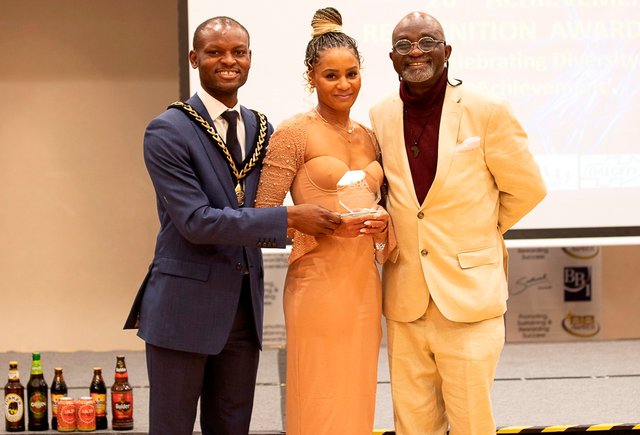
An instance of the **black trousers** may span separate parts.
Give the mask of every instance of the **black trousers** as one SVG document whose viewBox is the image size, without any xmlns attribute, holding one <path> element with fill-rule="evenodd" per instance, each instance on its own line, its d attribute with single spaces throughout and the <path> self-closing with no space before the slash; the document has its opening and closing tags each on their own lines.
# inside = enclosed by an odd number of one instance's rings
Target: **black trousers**
<svg viewBox="0 0 640 435">
<path fill-rule="evenodd" d="M 248 276 L 244 279 L 240 301 L 232 329 L 225 347 L 219 355 L 208 355 L 178 351 L 146 344 L 147 367 L 150 384 L 149 435 L 192 435 L 197 412 L 197 404 L 200 399 L 200 422 L 203 435 L 248 435 L 252 410 L 259 357 L 259 347 L 255 332 L 251 303 Z"/>
</svg>

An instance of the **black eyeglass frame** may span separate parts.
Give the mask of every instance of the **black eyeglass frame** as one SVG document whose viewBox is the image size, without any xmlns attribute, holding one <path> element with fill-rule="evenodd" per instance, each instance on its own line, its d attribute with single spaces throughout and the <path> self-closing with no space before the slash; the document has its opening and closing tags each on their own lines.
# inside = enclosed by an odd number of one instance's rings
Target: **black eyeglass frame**
<svg viewBox="0 0 640 435">
<path fill-rule="evenodd" d="M 428 36 L 420 38 L 417 42 L 412 42 L 407 39 L 403 39 L 396 41 L 392 48 L 395 51 L 399 54 L 404 56 L 410 53 L 416 45 L 422 53 L 428 53 L 437 47 L 439 43 L 446 45 L 446 40 L 438 40 Z M 400 43 L 409 43 L 410 47 L 405 51 L 400 51 L 397 46 Z M 432 46 L 427 50 L 423 49 L 419 44 L 423 41 L 427 42 Z"/>
</svg>

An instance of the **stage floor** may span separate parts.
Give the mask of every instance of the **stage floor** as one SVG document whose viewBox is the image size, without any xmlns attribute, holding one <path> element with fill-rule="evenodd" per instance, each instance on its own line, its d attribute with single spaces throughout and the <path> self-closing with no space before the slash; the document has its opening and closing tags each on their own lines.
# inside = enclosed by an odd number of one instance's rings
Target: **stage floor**
<svg viewBox="0 0 640 435">
<path fill-rule="evenodd" d="M 492 396 L 497 427 L 521 426 L 586 425 L 612 423 L 640 423 L 640 340 L 620 340 L 616 341 L 593 341 L 587 342 L 506 344 L 497 372 Z M 131 435 L 147 433 L 148 385 L 143 351 L 109 352 L 41 352 L 47 381 L 50 385 L 54 367 L 63 367 L 65 378 L 69 388 L 69 395 L 76 398 L 87 395 L 93 367 L 101 366 L 108 387 L 112 382 L 116 355 L 125 354 L 131 383 L 134 387 L 134 408 L 135 428 Z M 256 433 L 282 433 L 285 395 L 284 378 L 285 349 L 265 349 L 261 356 L 251 430 Z M 386 348 L 380 350 L 378 390 L 374 428 L 380 430 L 393 430 L 393 420 Z M 0 362 L 6 369 L 10 360 L 18 360 L 23 385 L 29 379 L 30 353 L 0 353 Z M 199 433 L 199 426 L 197 422 L 193 432 Z M 111 433 L 109 430 L 95 433 Z"/>
</svg>

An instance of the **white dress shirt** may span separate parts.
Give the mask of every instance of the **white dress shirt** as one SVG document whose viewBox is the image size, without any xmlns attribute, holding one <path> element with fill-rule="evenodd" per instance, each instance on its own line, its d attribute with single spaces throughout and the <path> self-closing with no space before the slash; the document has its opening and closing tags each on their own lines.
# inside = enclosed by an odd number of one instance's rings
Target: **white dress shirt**
<svg viewBox="0 0 640 435">
<path fill-rule="evenodd" d="M 237 135 L 241 147 L 243 159 L 246 157 L 246 146 L 245 129 L 239 102 L 232 108 L 229 108 L 206 92 L 202 90 L 198 90 L 197 93 L 214 122 L 214 127 L 224 141 L 225 140 L 228 127 L 228 122 L 221 117 L 222 113 L 227 110 L 234 110 L 238 112 Z"/>
</svg>

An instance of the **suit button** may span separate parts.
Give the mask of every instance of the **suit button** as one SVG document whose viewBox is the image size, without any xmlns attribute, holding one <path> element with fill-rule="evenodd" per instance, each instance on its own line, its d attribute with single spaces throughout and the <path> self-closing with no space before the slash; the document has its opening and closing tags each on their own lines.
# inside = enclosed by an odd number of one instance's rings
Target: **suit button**
<svg viewBox="0 0 640 435">
<path fill-rule="evenodd" d="M 417 215 L 418 219 L 423 219 L 424 215 L 424 214 L 421 210 Z"/>
<path fill-rule="evenodd" d="M 428 251 L 426 249 L 422 249 L 424 250 L 421 250 L 421 254 L 422 256 L 426 256 L 428 255 Z"/>
<path fill-rule="evenodd" d="M 242 265 L 241 263 L 237 263 L 235 266 L 235 268 L 237 271 L 241 271 L 242 269 Z"/>
</svg>

